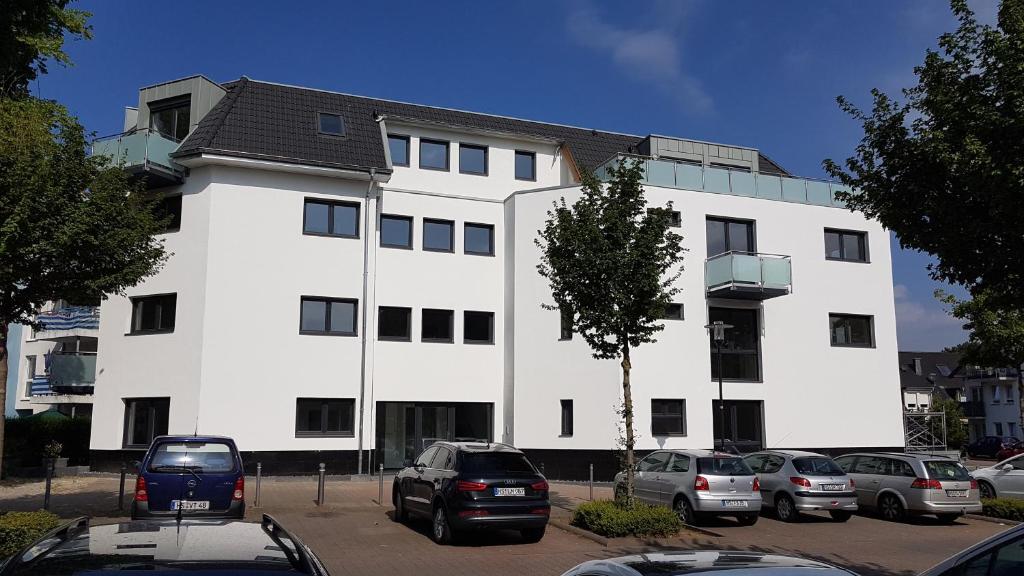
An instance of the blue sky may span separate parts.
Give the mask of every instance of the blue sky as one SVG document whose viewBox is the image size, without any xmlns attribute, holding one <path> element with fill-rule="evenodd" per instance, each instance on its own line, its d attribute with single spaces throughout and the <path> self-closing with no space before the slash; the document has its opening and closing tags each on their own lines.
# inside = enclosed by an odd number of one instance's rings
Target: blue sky
<svg viewBox="0 0 1024 576">
<path fill-rule="evenodd" d="M 54 69 L 35 86 L 41 96 L 62 101 L 92 130 L 102 135 L 119 131 L 123 106 L 135 104 L 140 86 L 199 73 L 221 82 L 241 76 L 352 93 L 639 134 L 655 133 L 756 147 L 799 176 L 822 177 L 821 160 L 847 158 L 860 138 L 859 126 L 838 110 L 834 98 L 841 94 L 865 105 L 872 86 L 894 94 L 915 81 L 912 70 L 939 34 L 955 26 L 943 0 L 776 1 L 659 1 L 630 3 L 591 1 L 425 2 L 219 2 L 178 0 L 172 3 L 104 1 L 80 2 L 77 6 L 93 12 L 94 40 L 68 45 L 75 67 Z M 963 341 L 963 331 L 930 296 L 937 286 L 926 275 L 928 256 L 902 251 L 894 241 L 894 279 L 901 350 L 932 350 Z M 972 2 L 982 21 L 994 22 L 995 0 Z"/>
</svg>

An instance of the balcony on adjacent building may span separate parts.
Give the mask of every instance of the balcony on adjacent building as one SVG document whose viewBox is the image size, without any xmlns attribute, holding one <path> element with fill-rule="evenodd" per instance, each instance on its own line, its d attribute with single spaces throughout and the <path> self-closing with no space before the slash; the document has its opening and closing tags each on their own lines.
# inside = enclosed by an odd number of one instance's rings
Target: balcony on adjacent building
<svg viewBox="0 0 1024 576">
<path fill-rule="evenodd" d="M 985 407 L 983 402 L 979 401 L 963 401 L 959 403 L 961 411 L 964 417 L 969 418 L 985 418 Z"/>
<path fill-rule="evenodd" d="M 791 260 L 789 256 L 731 251 L 707 258 L 705 266 L 705 280 L 707 297 L 749 300 L 763 300 L 789 294 L 792 288 Z"/>
<path fill-rule="evenodd" d="M 56 396 L 92 394 L 95 386 L 96 368 L 96 354 L 66 353 L 54 353 L 47 356 L 47 374 L 35 376 L 30 382 L 29 394 L 33 397 L 48 397 L 48 401 Z"/>
<path fill-rule="evenodd" d="M 34 339 L 45 340 L 58 340 L 71 337 L 88 337 L 95 338 L 99 327 L 100 311 L 99 306 L 59 306 L 54 309 L 36 314 L 36 321 L 42 325 L 34 334 Z"/>
<path fill-rule="evenodd" d="M 185 169 L 170 158 L 170 154 L 178 148 L 180 142 L 150 129 L 139 129 L 112 136 L 96 139 L 92 146 L 92 154 L 96 156 L 101 155 L 109 157 L 112 164 L 121 167 L 135 177 L 144 178 L 148 189 L 178 184 L 182 182 Z"/>
</svg>

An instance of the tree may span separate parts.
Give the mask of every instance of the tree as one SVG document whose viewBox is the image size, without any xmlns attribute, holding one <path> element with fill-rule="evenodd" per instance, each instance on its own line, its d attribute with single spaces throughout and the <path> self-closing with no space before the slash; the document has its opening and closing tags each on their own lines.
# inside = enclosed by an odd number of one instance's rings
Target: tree
<svg viewBox="0 0 1024 576">
<path fill-rule="evenodd" d="M 845 161 L 845 170 L 829 158 L 823 164 L 828 173 L 856 191 L 841 195 L 851 210 L 861 211 L 895 232 L 902 247 L 927 252 L 938 260 L 930 269 L 934 279 L 985 290 L 989 297 L 1004 302 L 1024 302 L 1024 236 L 1015 223 L 1024 220 L 1024 70 L 1024 0 L 1002 0 L 996 28 L 978 25 L 965 0 L 952 0 L 951 8 L 959 23 L 957 31 L 940 36 L 937 51 L 928 50 L 922 65 L 915 68 L 918 85 L 903 91 L 905 102 L 900 103 L 878 90 L 872 90 L 873 108 L 867 115 L 842 97 L 837 98 L 841 108 L 862 123 L 864 134 L 854 156 Z"/>
<path fill-rule="evenodd" d="M 555 204 L 536 243 L 543 253 L 537 271 L 549 281 L 555 305 L 546 308 L 560 310 L 575 332 L 586 341 L 596 359 L 620 359 L 622 379 L 626 485 L 627 504 L 633 502 L 635 440 L 630 372 L 632 367 L 630 351 L 642 344 L 656 341 L 654 335 L 663 329 L 664 312 L 678 290 L 674 285 L 682 270 L 682 258 L 681 237 L 670 231 L 671 207 L 648 209 L 642 185 L 643 169 L 640 162 L 628 161 L 609 170 L 609 181 L 604 185 L 589 174 L 583 175 L 580 198 L 569 208 L 564 198 Z"/>
<path fill-rule="evenodd" d="M 945 430 L 941 429 L 939 420 L 932 420 L 930 424 L 934 435 L 940 438 L 944 437 L 948 448 L 959 449 L 967 442 L 968 434 L 960 404 L 955 399 L 933 399 L 930 412 L 942 412 L 944 416 Z"/>
<path fill-rule="evenodd" d="M 88 156 L 85 132 L 76 119 L 57 103 L 29 98 L 0 98 L 0 384 L 0 408 L 5 404 L 8 364 L 6 340 L 10 323 L 18 323 L 36 327 L 35 315 L 45 302 L 60 299 L 76 302 L 100 299 L 105 294 L 121 292 L 157 270 L 165 258 L 162 242 L 154 238 L 166 222 L 155 214 L 154 201 L 131 184 L 122 170 L 108 166 L 105 158 Z M 0 418 L 0 467 L 2 471 L 3 422 Z"/>
<path fill-rule="evenodd" d="M 0 9 L 0 97 L 28 95 L 29 83 L 39 75 L 46 73 L 47 58 L 66 66 L 70 64 L 70 59 L 63 49 L 65 35 L 86 39 L 91 38 L 91 28 L 86 21 L 91 15 L 84 11 L 68 8 L 69 0 L 3 0 L 3 5 Z"/>
</svg>

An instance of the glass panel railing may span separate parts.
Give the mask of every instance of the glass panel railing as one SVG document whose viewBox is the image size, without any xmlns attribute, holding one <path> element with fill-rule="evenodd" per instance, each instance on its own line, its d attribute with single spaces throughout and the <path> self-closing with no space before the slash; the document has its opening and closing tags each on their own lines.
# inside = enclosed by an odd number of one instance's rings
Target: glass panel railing
<svg viewBox="0 0 1024 576">
<path fill-rule="evenodd" d="M 706 286 L 711 287 L 728 284 L 732 282 L 732 253 L 727 253 L 709 258 L 706 262 Z"/>
<path fill-rule="evenodd" d="M 52 354 L 50 358 L 49 371 L 51 388 L 62 386 L 86 386 L 95 384 L 96 366 L 96 356 L 84 354 Z"/>
<path fill-rule="evenodd" d="M 761 198 L 777 200 L 782 199 L 782 183 L 780 177 L 766 174 L 758 174 L 756 178 L 757 197 Z"/>
<path fill-rule="evenodd" d="M 730 170 L 730 181 L 731 193 L 739 195 L 752 197 L 756 195 L 754 174 L 750 172 L 739 171 L 735 170 Z"/>
<path fill-rule="evenodd" d="M 791 286 L 792 282 L 791 267 L 791 260 L 788 258 L 776 257 L 761 257 L 762 275 L 762 285 L 768 288 L 785 288 Z"/>
<path fill-rule="evenodd" d="M 839 207 L 846 207 L 846 202 L 836 197 L 837 192 L 842 192 L 846 193 L 850 192 L 850 188 L 839 184 L 831 184 L 832 198 L 832 205 Z"/>
<path fill-rule="evenodd" d="M 832 206 L 832 197 L 830 188 L 827 182 L 814 181 L 806 180 L 807 194 L 807 203 L 817 205 L 828 206 Z"/>
<path fill-rule="evenodd" d="M 169 169 L 175 169 L 175 165 L 170 158 L 170 154 L 177 150 L 180 143 L 165 137 L 155 132 L 150 132 L 148 140 L 147 159 L 151 162 L 162 166 Z"/>
<path fill-rule="evenodd" d="M 801 179 L 781 177 L 782 189 L 782 199 L 787 201 L 803 203 L 807 203 L 806 181 Z"/>
<path fill-rule="evenodd" d="M 732 259 L 732 278 L 733 282 L 756 285 L 761 284 L 761 266 L 759 257 L 756 255 L 734 253 Z"/>
<path fill-rule="evenodd" d="M 775 289 L 788 289 L 791 285 L 791 257 L 785 256 L 735 252 L 727 252 L 706 259 L 706 287 L 713 288 L 730 285 L 741 285 Z"/>
<path fill-rule="evenodd" d="M 704 189 L 703 178 L 703 170 L 702 166 L 685 163 L 677 163 L 675 167 L 676 171 L 676 187 L 689 190 L 699 191 Z"/>
<path fill-rule="evenodd" d="M 675 163 L 657 160 L 651 160 L 647 162 L 647 170 L 645 175 L 645 179 L 649 184 L 657 186 L 676 187 L 674 164 Z"/>
<path fill-rule="evenodd" d="M 172 170 L 178 170 L 177 165 L 171 160 L 170 156 L 178 147 L 179 143 L 154 131 L 146 130 L 140 130 L 135 132 L 127 133 L 95 140 L 92 145 L 92 155 L 100 155 L 109 156 L 113 165 L 124 167 L 143 166 L 148 162 Z"/>
<path fill-rule="evenodd" d="M 706 168 L 704 171 L 704 191 L 718 193 L 730 193 L 729 170 L 716 168 Z"/>
</svg>

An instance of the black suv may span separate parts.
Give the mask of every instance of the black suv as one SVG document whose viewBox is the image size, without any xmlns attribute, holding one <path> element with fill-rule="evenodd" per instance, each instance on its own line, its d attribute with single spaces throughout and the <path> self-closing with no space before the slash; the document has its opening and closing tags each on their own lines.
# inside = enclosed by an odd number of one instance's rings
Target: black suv
<svg viewBox="0 0 1024 576">
<path fill-rule="evenodd" d="M 521 451 L 505 444 L 493 443 L 436 442 L 422 452 L 414 463 L 410 462 L 395 477 L 393 488 L 394 520 L 404 523 L 410 514 L 424 516 L 432 519 L 431 537 L 439 544 L 451 544 L 460 532 L 476 529 L 518 529 L 526 541 L 537 542 L 543 537 L 550 514 L 549 487 L 547 482 Z"/>
</svg>

